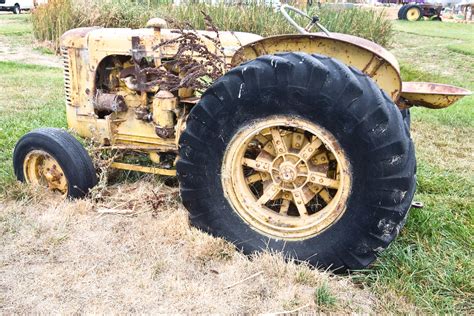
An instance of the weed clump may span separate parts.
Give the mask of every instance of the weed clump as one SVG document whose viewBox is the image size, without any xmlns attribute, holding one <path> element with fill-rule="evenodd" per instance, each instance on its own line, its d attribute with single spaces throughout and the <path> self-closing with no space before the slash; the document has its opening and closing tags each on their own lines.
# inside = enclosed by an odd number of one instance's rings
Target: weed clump
<svg viewBox="0 0 474 316">
<path fill-rule="evenodd" d="M 322 308 L 333 307 L 336 303 L 336 297 L 332 295 L 327 284 L 323 283 L 320 287 L 317 287 L 314 293 L 314 301 L 316 305 Z"/>
</svg>

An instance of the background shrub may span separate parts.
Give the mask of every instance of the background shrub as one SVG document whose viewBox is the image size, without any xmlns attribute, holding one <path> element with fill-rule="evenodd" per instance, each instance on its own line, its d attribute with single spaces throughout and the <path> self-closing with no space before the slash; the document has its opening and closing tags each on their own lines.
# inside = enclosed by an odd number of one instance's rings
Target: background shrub
<svg viewBox="0 0 474 316">
<path fill-rule="evenodd" d="M 227 6 L 223 5 L 211 6 L 204 4 L 191 4 L 176 7 L 165 3 L 151 5 L 141 2 L 133 2 L 125 0 L 108 1 L 92 0 L 75 1 L 71 0 L 50 0 L 48 4 L 40 6 L 33 13 L 32 18 L 34 34 L 38 40 L 51 42 L 54 49 L 58 48 L 60 35 L 72 28 L 88 26 L 123 27 L 137 28 L 143 27 L 150 18 L 159 16 L 172 21 L 189 23 L 194 29 L 205 29 L 205 24 L 202 12 L 208 14 L 220 30 L 228 30 L 250 32 L 265 36 L 296 33 L 294 29 L 283 17 L 279 12 L 275 12 L 274 8 L 253 5 L 245 6 Z M 391 22 L 387 20 L 383 11 L 378 11 L 358 8 L 346 9 L 324 6 L 320 8 L 311 8 L 308 12 L 319 16 L 323 25 L 327 27 L 329 31 L 350 34 L 366 38 L 382 45 L 390 45 L 393 31 Z M 301 21 L 303 25 L 306 21 Z"/>
</svg>

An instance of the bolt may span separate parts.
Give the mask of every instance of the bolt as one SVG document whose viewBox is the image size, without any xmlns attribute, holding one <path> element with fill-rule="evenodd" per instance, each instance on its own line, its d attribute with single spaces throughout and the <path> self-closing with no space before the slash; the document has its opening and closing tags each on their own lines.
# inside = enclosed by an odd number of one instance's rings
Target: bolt
<svg viewBox="0 0 474 316">
<path fill-rule="evenodd" d="M 278 140 L 275 142 L 278 144 L 280 144 L 280 141 Z"/>
<path fill-rule="evenodd" d="M 283 152 L 283 149 L 279 149 L 279 152 Z"/>
<path fill-rule="evenodd" d="M 311 181 L 315 181 L 316 180 L 315 177 L 311 177 Z"/>
<path fill-rule="evenodd" d="M 308 151 L 311 152 L 313 151 L 313 148 L 309 148 Z"/>
<path fill-rule="evenodd" d="M 319 182 L 322 183 L 324 182 L 323 179 L 320 179 Z"/>
</svg>

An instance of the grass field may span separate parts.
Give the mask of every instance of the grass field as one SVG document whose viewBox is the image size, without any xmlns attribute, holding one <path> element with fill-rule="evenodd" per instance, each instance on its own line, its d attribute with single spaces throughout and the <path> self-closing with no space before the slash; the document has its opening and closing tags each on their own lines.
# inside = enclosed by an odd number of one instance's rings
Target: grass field
<svg viewBox="0 0 474 316">
<path fill-rule="evenodd" d="M 444 313 L 461 313 L 472 314 L 474 310 L 474 217 L 474 97 L 470 95 L 449 109 L 436 111 L 420 108 L 412 109 L 412 135 L 415 141 L 418 163 L 418 189 L 415 200 L 424 202 L 424 209 L 412 209 L 406 225 L 399 237 L 382 255 L 370 270 L 356 273 L 349 277 L 342 278 L 346 291 L 340 295 L 333 294 L 342 290 L 329 280 L 327 284 L 314 281 L 315 274 L 307 268 L 299 270 L 290 264 L 270 263 L 267 257 L 261 259 L 280 273 L 281 279 L 270 279 L 281 287 L 289 286 L 282 279 L 295 278 L 291 286 L 303 286 L 306 294 L 283 299 L 276 305 L 262 303 L 265 308 L 245 309 L 250 302 L 242 303 L 240 311 L 262 312 L 277 306 L 289 310 L 303 306 L 311 299 L 311 307 L 318 306 L 324 311 L 364 312 L 388 311 Z M 12 148 L 19 137 L 32 128 L 43 126 L 65 127 L 65 120 L 61 69 L 1 61 L 0 55 L 0 80 L 2 87 L 0 97 L 0 190 L 16 191 L 11 165 Z M 393 51 L 402 65 L 402 76 L 405 81 L 429 81 L 454 84 L 474 90 L 474 25 L 431 22 L 405 23 L 396 21 L 394 26 L 397 31 Z M 104 223 L 104 218 L 87 217 L 86 224 L 70 218 L 73 209 L 81 203 L 93 203 L 86 201 L 67 206 L 55 201 L 53 206 L 45 206 L 48 202 L 39 198 L 40 209 L 64 208 L 69 210 L 67 219 L 52 228 L 54 234 L 47 238 L 40 234 L 52 251 L 64 252 L 61 236 L 65 234 L 70 241 L 91 227 L 103 226 L 121 230 L 124 224 L 137 226 L 149 222 L 146 218 L 119 220 L 111 218 L 111 224 Z M 8 199 L 4 200 L 4 210 L 0 210 L 0 229 L 3 247 L 15 240 L 25 238 L 21 233 L 28 227 L 36 227 L 31 217 L 17 212 Z M 256 267 L 219 243 L 217 253 L 205 251 L 212 267 L 226 271 L 234 267 L 242 272 Z M 25 16 L 0 15 L 0 22 L 9 25 L 4 37 L 27 40 L 30 27 Z M 178 251 L 173 259 L 186 260 L 191 250 L 174 241 L 165 244 Z M 188 247 L 203 247 L 199 238 L 208 238 L 193 231 L 185 233 Z M 197 280 L 211 287 L 208 265 L 199 266 Z M 265 291 L 260 288 L 253 289 L 260 302 L 265 302 L 265 295 L 284 295 L 275 289 Z M 173 262 L 155 261 L 156 274 L 171 267 Z M 144 260 L 151 265 L 150 260 L 142 257 L 126 257 L 132 266 L 137 266 L 135 260 Z M 34 287 L 14 292 L 18 295 L 33 295 Z M 359 295 L 356 300 L 345 299 L 351 290 Z M 364 300 L 375 302 L 367 310 L 363 310 Z M 132 256 L 121 248 L 117 248 L 121 255 Z M 358 284 L 363 284 L 366 291 L 359 293 Z M 158 251 L 142 246 L 141 251 Z M 222 261 L 222 252 L 231 259 Z M 196 282 L 186 274 L 184 280 Z M 118 261 L 114 261 L 120 268 L 127 269 Z M 94 265 L 79 268 L 89 271 Z M 200 259 L 193 253 L 191 261 Z M 157 244 L 164 241 L 155 236 Z M 13 196 L 8 192 L 3 191 L 4 196 Z M 233 274 L 229 282 L 237 281 Z M 184 288 L 179 288 L 178 293 L 185 293 Z M 97 249 L 107 250 L 106 244 Z M 127 244 L 134 244 L 134 240 L 127 240 Z M 140 229 L 136 234 L 147 234 Z M 166 286 L 172 286 L 164 281 L 158 277 Z M 64 232 L 69 227 L 73 233 Z M 205 239 L 212 244 L 214 239 Z M 194 309 L 205 312 L 209 309 Z M 214 263 L 215 256 L 221 258 Z M 36 251 L 33 246 L 28 251 Z M 236 294 L 246 294 L 239 290 Z"/>
<path fill-rule="evenodd" d="M 424 202 L 425 207 L 421 209 L 412 209 L 405 228 L 398 239 L 382 256 L 373 269 L 365 274 L 366 281 L 381 292 L 391 289 L 407 297 L 418 306 L 430 312 L 453 313 L 462 311 L 472 313 L 474 309 L 474 281 L 473 249 L 474 217 L 474 104 L 474 96 L 465 98 L 451 108 L 436 111 L 420 108 L 412 109 L 412 135 L 415 141 L 418 166 L 417 176 L 418 187 L 415 200 Z M 395 21 L 396 33 L 394 51 L 402 66 L 402 78 L 406 81 L 428 81 L 455 84 L 474 91 L 474 25 L 430 22 L 410 23 Z M 460 53 L 450 50 L 454 38 L 459 45 L 468 50 L 469 54 Z"/>
<path fill-rule="evenodd" d="M 52 68 L 8 62 L 0 62 L 0 74 L 2 89 L 0 96 L 0 148 L 2 148 L 0 155 L 0 193 L 13 179 L 13 173 L 11 160 L 12 150 L 17 140 L 24 134 L 32 129 L 43 126 L 66 127 L 66 121 L 62 87 L 63 82 L 61 70 Z"/>
<path fill-rule="evenodd" d="M 32 31 L 32 26 L 29 22 L 30 15 L 18 15 L 20 16 L 12 15 L 2 15 L 0 18 L 2 21 L 2 26 L 0 29 L 0 35 L 18 36 L 25 35 L 30 35 Z"/>
</svg>

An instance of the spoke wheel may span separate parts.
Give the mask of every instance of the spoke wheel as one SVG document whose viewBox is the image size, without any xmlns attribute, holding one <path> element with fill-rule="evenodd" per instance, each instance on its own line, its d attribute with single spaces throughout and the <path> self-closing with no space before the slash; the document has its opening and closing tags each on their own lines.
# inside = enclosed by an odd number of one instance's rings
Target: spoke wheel
<svg viewBox="0 0 474 316">
<path fill-rule="evenodd" d="M 301 119 L 278 117 L 260 122 L 237 133 L 230 143 L 223 165 L 223 188 L 231 200 L 236 212 L 253 227 L 267 235 L 284 239 L 304 239 L 315 235 L 330 226 L 343 214 L 350 186 L 350 178 L 349 165 L 342 150 L 334 137 L 320 126 Z"/>
<path fill-rule="evenodd" d="M 216 81 L 203 95 L 199 103 L 192 109 L 179 142 L 179 159 L 176 165 L 182 203 L 189 211 L 190 223 L 200 229 L 234 243 L 238 249 L 249 255 L 264 250 L 282 253 L 284 257 L 308 262 L 313 265 L 342 271 L 367 267 L 395 238 L 403 225 L 414 194 L 416 162 L 408 128 L 403 121 L 399 110 L 387 95 L 363 73 L 336 60 L 324 56 L 299 53 L 282 53 L 259 57 L 235 68 Z"/>
<path fill-rule="evenodd" d="M 58 162 L 50 155 L 44 151 L 40 150 L 34 150 L 27 154 L 24 161 L 23 170 L 26 182 L 29 183 L 46 186 L 52 190 L 61 192 L 63 194 L 67 194 L 68 187 L 68 183 L 63 171 Z"/>
</svg>

